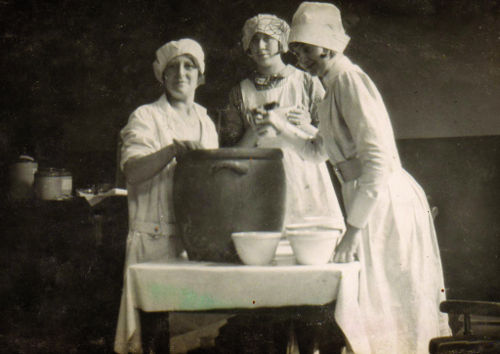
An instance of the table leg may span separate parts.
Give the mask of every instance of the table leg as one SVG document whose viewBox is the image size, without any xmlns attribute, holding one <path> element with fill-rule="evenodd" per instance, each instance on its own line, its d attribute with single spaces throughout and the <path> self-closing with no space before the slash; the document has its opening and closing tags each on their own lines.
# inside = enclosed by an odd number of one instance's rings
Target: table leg
<svg viewBox="0 0 500 354">
<path fill-rule="evenodd" d="M 345 343 L 343 334 L 333 318 L 333 311 L 334 305 L 327 305 L 319 308 L 299 307 L 294 314 L 281 311 L 276 312 L 272 310 L 265 314 L 251 313 L 238 315 L 229 320 L 227 325 L 222 328 L 219 336 L 216 340 L 217 347 L 220 353 L 246 353 L 263 352 L 276 354 L 283 353 L 286 349 L 291 319 L 301 354 L 311 354 L 316 352 L 325 353 L 340 353 Z M 170 353 L 169 319 L 167 312 L 149 312 L 140 311 L 140 316 L 142 332 L 142 345 L 145 353 Z"/>
<path fill-rule="evenodd" d="M 341 353 L 342 349 L 345 345 L 345 339 L 343 333 L 336 323 L 333 315 L 334 311 L 334 303 L 317 308 L 305 307 L 299 308 L 293 321 L 293 325 L 299 348 L 300 354 L 325 353 L 334 354 Z"/>
<path fill-rule="evenodd" d="M 144 353 L 170 353 L 170 341 L 169 318 L 168 312 L 148 312 L 140 311 L 140 317 L 142 333 L 142 345 Z"/>
<path fill-rule="evenodd" d="M 218 353 L 223 354 L 253 354 L 257 353 L 276 354 L 286 354 L 290 326 L 291 320 L 281 312 L 276 313 L 274 310 L 267 310 L 266 313 L 262 312 L 253 312 L 241 313 L 229 319 L 227 324 L 220 329 L 216 342 Z"/>
<path fill-rule="evenodd" d="M 319 351 L 319 332 L 318 328 L 302 321 L 295 321 L 294 326 L 296 336 L 300 354 L 313 354 L 317 351 Z"/>
</svg>

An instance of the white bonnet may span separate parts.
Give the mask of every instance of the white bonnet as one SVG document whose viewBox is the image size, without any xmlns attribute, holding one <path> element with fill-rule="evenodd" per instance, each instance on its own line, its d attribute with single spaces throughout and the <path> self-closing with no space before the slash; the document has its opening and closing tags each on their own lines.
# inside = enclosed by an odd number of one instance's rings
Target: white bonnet
<svg viewBox="0 0 500 354">
<path fill-rule="evenodd" d="M 350 39 L 343 27 L 340 12 L 337 7 L 332 4 L 327 3 L 307 2 L 303 2 L 298 8 L 293 17 L 289 39 L 289 43 L 296 42 L 300 42 L 317 46 L 329 49 L 342 54 Z"/>
<path fill-rule="evenodd" d="M 275 39 L 281 43 L 282 51 L 284 53 L 288 51 L 288 37 L 290 29 L 289 25 L 283 20 L 274 15 L 266 14 L 260 14 L 247 20 L 244 25 L 242 32 L 242 44 L 245 52 L 248 50 L 251 40 L 256 33 L 263 33 Z"/>
<path fill-rule="evenodd" d="M 153 68 L 156 79 L 162 83 L 163 83 L 163 72 L 170 61 L 176 57 L 187 54 L 192 56 L 201 74 L 204 74 L 205 69 L 204 54 L 203 50 L 199 43 L 191 39 L 181 39 L 177 41 L 171 41 L 159 48 L 156 52 L 156 59 L 153 63 Z"/>
</svg>

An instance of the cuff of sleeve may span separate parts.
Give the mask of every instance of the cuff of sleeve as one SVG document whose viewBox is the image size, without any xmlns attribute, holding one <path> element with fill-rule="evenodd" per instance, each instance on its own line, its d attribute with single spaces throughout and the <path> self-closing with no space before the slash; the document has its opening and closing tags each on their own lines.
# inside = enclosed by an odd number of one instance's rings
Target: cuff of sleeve
<svg viewBox="0 0 500 354">
<path fill-rule="evenodd" d="M 292 124 L 288 123 L 286 123 L 286 129 L 285 129 L 288 134 L 294 136 L 299 139 L 304 140 L 312 138 L 317 132 L 317 129 L 314 127 L 312 127 L 311 132 L 307 132 L 296 126 Z"/>
<path fill-rule="evenodd" d="M 371 214 L 377 203 L 377 198 L 368 195 L 358 191 L 355 196 L 353 201 L 347 211 L 347 223 L 360 229 L 364 228 L 367 224 Z"/>
<path fill-rule="evenodd" d="M 308 139 L 310 138 L 308 134 L 297 128 L 288 123 L 283 125 L 283 129 L 280 133 L 287 142 L 299 150 L 302 150 Z"/>
<path fill-rule="evenodd" d="M 125 164 L 128 160 L 128 157 L 124 158 L 123 155 L 122 155 L 120 159 L 120 171 L 124 172 L 124 168 Z"/>
<path fill-rule="evenodd" d="M 122 153 L 120 159 L 120 168 L 123 173 L 124 167 L 127 161 L 133 158 L 139 158 L 148 154 L 143 151 L 135 151 L 131 149 L 130 149 L 126 151 L 122 151 Z"/>
</svg>

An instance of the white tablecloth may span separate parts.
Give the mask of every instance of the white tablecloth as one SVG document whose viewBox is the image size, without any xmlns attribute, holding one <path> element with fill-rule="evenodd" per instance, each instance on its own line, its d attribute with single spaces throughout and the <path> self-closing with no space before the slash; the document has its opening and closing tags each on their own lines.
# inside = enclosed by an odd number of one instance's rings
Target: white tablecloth
<svg viewBox="0 0 500 354">
<path fill-rule="evenodd" d="M 363 322 L 358 303 L 359 263 L 315 265 L 307 266 L 291 264 L 264 266 L 254 266 L 201 262 L 180 261 L 176 263 L 146 263 L 130 266 L 125 277 L 115 343 L 115 351 L 120 353 L 133 352 L 142 352 L 139 315 L 139 309 L 149 312 L 158 311 L 201 311 L 219 309 L 225 310 L 310 305 L 324 305 L 336 300 L 335 319 L 347 338 L 351 348 L 356 353 L 367 353 L 369 348 L 364 333 Z"/>
</svg>

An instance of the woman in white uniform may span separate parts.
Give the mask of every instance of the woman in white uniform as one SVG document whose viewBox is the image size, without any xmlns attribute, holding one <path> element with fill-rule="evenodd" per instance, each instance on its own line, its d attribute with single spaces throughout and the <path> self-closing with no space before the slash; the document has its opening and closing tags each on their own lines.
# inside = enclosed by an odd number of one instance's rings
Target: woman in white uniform
<svg viewBox="0 0 500 354">
<path fill-rule="evenodd" d="M 447 317 L 439 311 L 439 303 L 445 299 L 444 282 L 438 245 L 431 213 L 423 190 L 401 166 L 389 117 L 379 92 L 369 77 L 342 54 L 349 40 L 343 29 L 339 10 L 331 4 L 305 2 L 300 5 L 293 18 L 289 40 L 290 46 L 297 56 L 301 67 L 320 78 L 327 91 L 325 99 L 318 105 L 319 133 L 312 139 L 293 127 L 284 116 L 273 112 L 266 114 L 261 127 L 265 132 L 271 125 L 304 156 L 321 162 L 328 157 L 333 164 L 342 184 L 342 193 L 346 207 L 346 233 L 336 250 L 334 262 L 349 262 L 359 259 L 362 265 L 359 302 L 366 320 L 358 326 L 365 326 L 371 353 L 428 353 L 429 339 L 449 334 Z"/>
<path fill-rule="evenodd" d="M 289 50 L 287 44 L 289 27 L 286 22 L 273 15 L 260 14 L 246 21 L 242 31 L 242 44 L 244 50 L 254 63 L 256 70 L 251 76 L 232 89 L 229 98 L 229 106 L 220 139 L 227 145 L 235 145 L 241 147 L 281 148 L 284 155 L 283 161 L 286 175 L 287 191 L 285 218 L 285 224 L 301 222 L 305 217 L 326 217 L 331 225 L 344 229 L 342 213 L 325 163 L 317 164 L 305 160 L 301 157 L 278 136 L 257 136 L 253 121 L 255 109 L 268 105 L 273 105 L 286 112 L 287 119 L 307 134 L 314 135 L 317 130 L 314 125 L 318 121 L 312 120 L 315 103 L 323 98 L 324 90 L 319 80 L 296 68 L 283 62 L 281 55 Z"/>
<path fill-rule="evenodd" d="M 156 52 L 157 58 L 153 65 L 155 76 L 165 86 L 165 93 L 156 102 L 139 107 L 132 113 L 127 124 L 121 131 L 122 144 L 120 165 L 127 179 L 129 218 L 129 234 L 127 245 L 126 265 L 140 262 L 157 260 L 177 255 L 177 235 L 173 210 L 172 188 L 176 158 L 191 149 L 202 148 L 218 148 L 218 137 L 213 122 L 208 116 L 205 108 L 194 102 L 196 88 L 203 82 L 204 64 L 204 56 L 201 46 L 191 38 L 167 43 Z"/>
<path fill-rule="evenodd" d="M 177 158 L 189 150 L 202 148 L 209 149 L 218 147 L 218 137 L 214 124 L 208 116 L 205 108 L 197 104 L 194 100 L 196 88 L 202 83 L 205 66 L 203 49 L 196 41 L 189 39 L 168 42 L 157 50 L 153 67 L 156 78 L 165 87 L 165 92 L 156 102 L 139 107 L 131 115 L 127 124 L 121 131 L 122 144 L 120 165 L 126 177 L 127 183 L 129 218 L 129 231 L 126 251 L 125 270 L 132 264 L 151 261 L 162 261 L 174 258 L 181 252 L 179 236 L 177 232 L 173 210 L 173 176 Z M 122 297 L 114 350 L 119 353 L 136 352 L 141 351 L 136 329 L 130 328 L 127 322 L 127 309 Z"/>
</svg>

